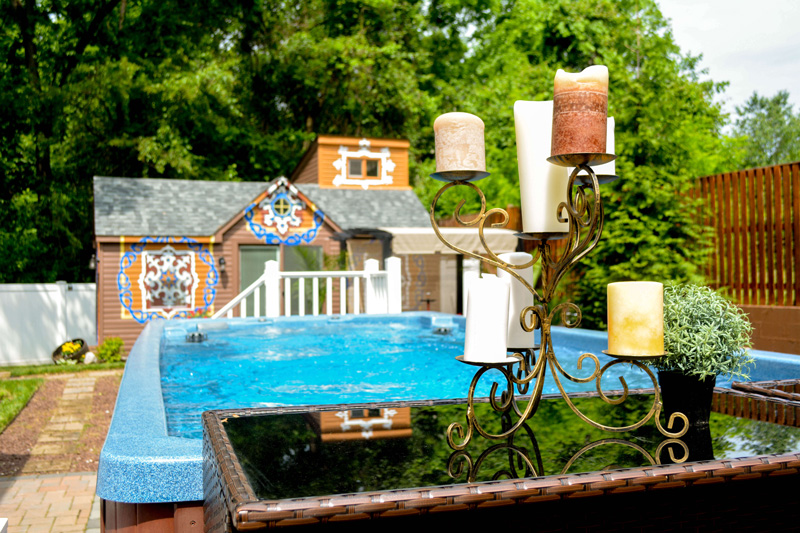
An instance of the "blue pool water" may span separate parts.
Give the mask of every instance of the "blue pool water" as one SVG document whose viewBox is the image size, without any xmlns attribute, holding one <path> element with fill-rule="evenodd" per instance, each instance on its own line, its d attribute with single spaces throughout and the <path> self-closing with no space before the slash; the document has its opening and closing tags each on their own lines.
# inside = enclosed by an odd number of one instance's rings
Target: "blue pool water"
<svg viewBox="0 0 800 533">
<path fill-rule="evenodd" d="M 200 416 L 204 410 L 254 406 L 262 407 L 455 398 L 466 398 L 470 381 L 478 368 L 454 360 L 464 350 L 464 320 L 460 317 L 439 316 L 432 320 L 430 313 L 395 317 L 287 318 L 210 326 L 202 332 L 208 336 L 204 342 L 187 342 L 185 328 L 167 328 L 160 360 L 161 381 L 169 435 L 202 439 Z M 617 376 L 623 375 L 630 388 L 652 387 L 652 383 L 644 373 L 627 365 L 616 365 L 603 384 L 606 389 L 621 389 Z M 587 346 L 573 346 L 568 341 L 555 349 L 563 367 L 577 377 L 586 377 L 594 366 L 588 360 L 581 371 L 577 370 L 577 359 Z M 493 376 L 499 378 L 499 373 L 491 372 L 482 379 L 477 390 L 477 396 L 489 396 Z M 593 384 L 577 384 L 562 378 L 567 391 L 594 390 Z M 548 372 L 544 393 L 559 393 L 556 385 Z M 597 351 L 602 364 L 611 360 Z"/>
<path fill-rule="evenodd" d="M 128 503 L 180 502 L 203 500 L 201 411 L 214 408 L 234 408 L 282 404 L 313 404 L 449 398 L 464 398 L 476 369 L 453 359 L 463 351 L 464 317 L 425 312 L 398 315 L 344 317 L 336 321 L 326 317 L 282 318 L 269 322 L 256 319 L 197 319 L 149 322 L 131 350 L 120 387 L 114 414 L 98 464 L 97 493 L 103 499 Z M 583 370 L 577 370 L 577 359 L 584 351 L 596 354 L 602 365 L 611 360 L 600 352 L 607 347 L 607 335 L 602 332 L 554 327 L 552 331 L 556 354 L 563 367 L 577 378 L 590 375 L 594 366 L 586 360 Z M 752 351 L 758 362 L 751 380 L 796 378 L 800 369 L 798 356 Z M 624 375 L 631 389 L 653 386 L 645 374 L 627 364 L 616 365 L 603 380 L 603 391 L 620 389 L 619 376 Z M 208 339 L 201 343 L 186 343 L 186 334 L 206 334 Z M 545 394 L 558 392 L 549 370 L 545 382 Z M 585 390 L 592 385 L 579 385 L 562 378 L 567 391 Z M 483 380 L 477 395 L 488 396 L 490 380 Z M 441 327 L 451 331 L 447 336 L 433 333 Z M 729 382 L 718 379 L 717 386 L 729 386 Z"/>
</svg>

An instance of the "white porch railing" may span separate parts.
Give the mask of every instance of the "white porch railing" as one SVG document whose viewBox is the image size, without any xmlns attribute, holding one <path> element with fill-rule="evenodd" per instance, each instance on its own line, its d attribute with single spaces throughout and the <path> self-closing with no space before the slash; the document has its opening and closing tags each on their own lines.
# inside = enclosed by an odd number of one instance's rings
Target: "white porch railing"
<svg viewBox="0 0 800 533">
<path fill-rule="evenodd" d="M 386 259 L 386 271 L 380 271 L 377 260 L 372 259 L 365 261 L 365 269 L 360 271 L 281 272 L 277 261 L 266 261 L 263 275 L 214 314 L 212 318 L 233 317 L 234 309 L 239 307 L 239 317 L 279 317 L 283 306 L 283 316 L 292 315 L 292 281 L 297 279 L 297 315 L 303 316 L 307 314 L 318 315 L 321 309 L 320 296 L 322 292 L 325 301 L 324 314 L 334 315 L 334 283 L 338 284 L 339 291 L 338 314 L 348 314 L 348 279 L 352 287 L 349 304 L 352 314 L 361 314 L 362 290 L 363 290 L 364 314 L 401 313 L 401 267 L 399 258 L 394 257 Z M 306 291 L 310 284 L 310 309 L 306 310 L 307 298 Z M 252 309 L 248 309 L 248 297 L 252 295 Z M 263 300 L 265 309 L 261 309 Z"/>
</svg>

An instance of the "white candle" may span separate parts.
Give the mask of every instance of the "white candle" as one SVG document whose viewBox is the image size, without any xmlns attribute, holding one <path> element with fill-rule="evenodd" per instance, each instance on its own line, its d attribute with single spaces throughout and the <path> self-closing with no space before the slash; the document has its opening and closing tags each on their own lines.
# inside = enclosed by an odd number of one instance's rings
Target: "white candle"
<svg viewBox="0 0 800 533">
<path fill-rule="evenodd" d="M 636 356 L 659 355 L 664 354 L 663 309 L 663 284 L 656 282 L 619 282 L 609 284 L 607 288 L 608 296 L 608 350 L 610 354 Z"/>
<path fill-rule="evenodd" d="M 434 122 L 436 172 L 463 170 L 486 171 L 485 158 L 484 123 L 480 118 L 472 114 L 457 112 L 440 115 Z"/>
<path fill-rule="evenodd" d="M 510 293 L 508 317 L 508 347 L 518 349 L 531 348 L 535 344 L 533 331 L 527 332 L 521 327 L 520 316 L 522 311 L 534 304 L 533 294 L 518 280 L 502 269 L 498 269 L 498 278 L 510 283 Z M 514 265 L 523 265 L 532 261 L 532 255 L 524 252 L 503 253 L 498 256 L 502 261 Z M 523 279 L 533 286 L 533 266 L 523 269 L 515 270 Z"/>
<path fill-rule="evenodd" d="M 606 153 L 606 129 L 608 90 L 608 68 L 601 65 L 589 66 L 580 73 L 567 73 L 559 69 L 554 79 L 554 107 L 551 154 L 555 155 L 579 153 Z"/>
<path fill-rule="evenodd" d="M 615 147 L 615 122 L 614 117 L 608 117 L 607 122 L 607 134 L 606 153 L 615 154 L 616 156 Z M 607 175 L 611 176 L 616 175 L 615 166 L 615 161 L 592 167 L 596 175 L 600 176 Z M 570 174 L 574 169 L 575 168 L 570 168 Z M 581 172 L 580 174 L 586 175 L 586 172 Z"/>
<path fill-rule="evenodd" d="M 495 276 L 484 275 L 482 278 L 476 279 L 470 285 L 467 307 L 464 360 L 474 362 L 499 362 L 504 360 L 507 356 L 508 311 L 509 301 L 509 285 Z"/>
<path fill-rule="evenodd" d="M 568 222 L 558 222 L 558 205 L 567 200 L 567 189 L 568 173 L 567 168 L 554 165 L 546 161 L 550 154 L 553 106 L 553 101 L 517 101 L 514 105 L 514 110 L 521 199 L 521 210 L 523 231 L 527 233 L 562 233 L 568 231 Z"/>
</svg>

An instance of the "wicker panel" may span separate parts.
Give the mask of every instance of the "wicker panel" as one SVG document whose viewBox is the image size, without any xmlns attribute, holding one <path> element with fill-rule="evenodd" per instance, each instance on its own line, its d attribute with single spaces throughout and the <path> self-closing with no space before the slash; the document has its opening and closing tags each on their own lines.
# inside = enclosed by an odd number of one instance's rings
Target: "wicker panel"
<svg viewBox="0 0 800 533">
<path fill-rule="evenodd" d="M 560 526 L 550 524 L 552 530 L 590 527 L 594 530 L 618 530 L 656 524 L 659 513 L 678 516 L 682 512 L 674 506 L 694 506 L 695 514 L 681 518 L 683 526 L 670 523 L 672 528 L 712 526 L 716 527 L 736 521 L 766 528 L 785 522 L 774 514 L 786 509 L 787 499 L 778 494 L 749 504 L 748 498 L 780 486 L 795 486 L 800 480 L 800 453 L 662 465 L 608 471 L 482 482 L 444 486 L 279 500 L 257 501 L 230 446 L 221 423 L 226 417 L 297 413 L 315 413 L 321 410 L 454 404 L 463 400 L 336 406 L 245 409 L 209 412 L 203 415 L 204 432 L 214 438 L 213 446 L 207 446 L 208 459 L 204 463 L 207 531 L 232 531 L 291 526 L 327 524 L 328 528 L 381 527 L 372 520 L 396 520 L 405 527 L 419 524 L 427 528 L 438 524 L 452 526 L 456 522 L 474 526 L 500 519 L 510 521 L 530 519 L 529 505 L 561 505 L 577 511 L 568 514 Z M 713 408 L 720 413 L 762 421 L 781 421 L 796 426 L 796 406 L 785 400 L 723 389 L 715 389 Z M 607 509 L 606 496 L 613 497 L 615 516 L 591 525 L 591 514 L 583 512 L 589 508 Z M 228 519 L 224 521 L 219 516 L 227 506 Z M 709 502 L 707 509 L 696 505 L 701 501 Z M 640 511 L 642 502 L 653 512 Z M 593 392 L 574 396 L 595 396 Z M 228 504 L 214 501 L 223 498 Z M 726 501 L 730 510 L 722 509 Z"/>
</svg>

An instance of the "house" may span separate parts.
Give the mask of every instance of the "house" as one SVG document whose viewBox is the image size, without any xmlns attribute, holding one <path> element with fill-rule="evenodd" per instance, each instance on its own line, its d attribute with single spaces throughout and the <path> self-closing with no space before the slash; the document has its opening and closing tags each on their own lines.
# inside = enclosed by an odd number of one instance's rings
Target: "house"
<svg viewBox="0 0 800 533">
<path fill-rule="evenodd" d="M 403 310 L 429 309 L 456 312 L 457 260 L 450 250 L 439 243 L 431 229 L 428 211 L 414 194 L 409 182 L 408 141 L 397 140 L 318 136 L 289 178 L 280 177 L 270 182 L 233 182 L 104 177 L 94 177 L 95 242 L 97 250 L 97 291 L 98 337 L 121 336 L 129 349 L 148 320 L 211 315 L 264 273 L 265 260 L 278 260 L 283 271 L 322 270 L 346 255 L 348 269 L 361 270 L 367 258 L 382 260 L 394 254 L 402 259 Z M 510 233 L 492 229 L 488 238 L 497 240 L 498 252 L 514 250 L 517 241 Z M 462 245 L 478 249 L 477 234 Z"/>
</svg>

